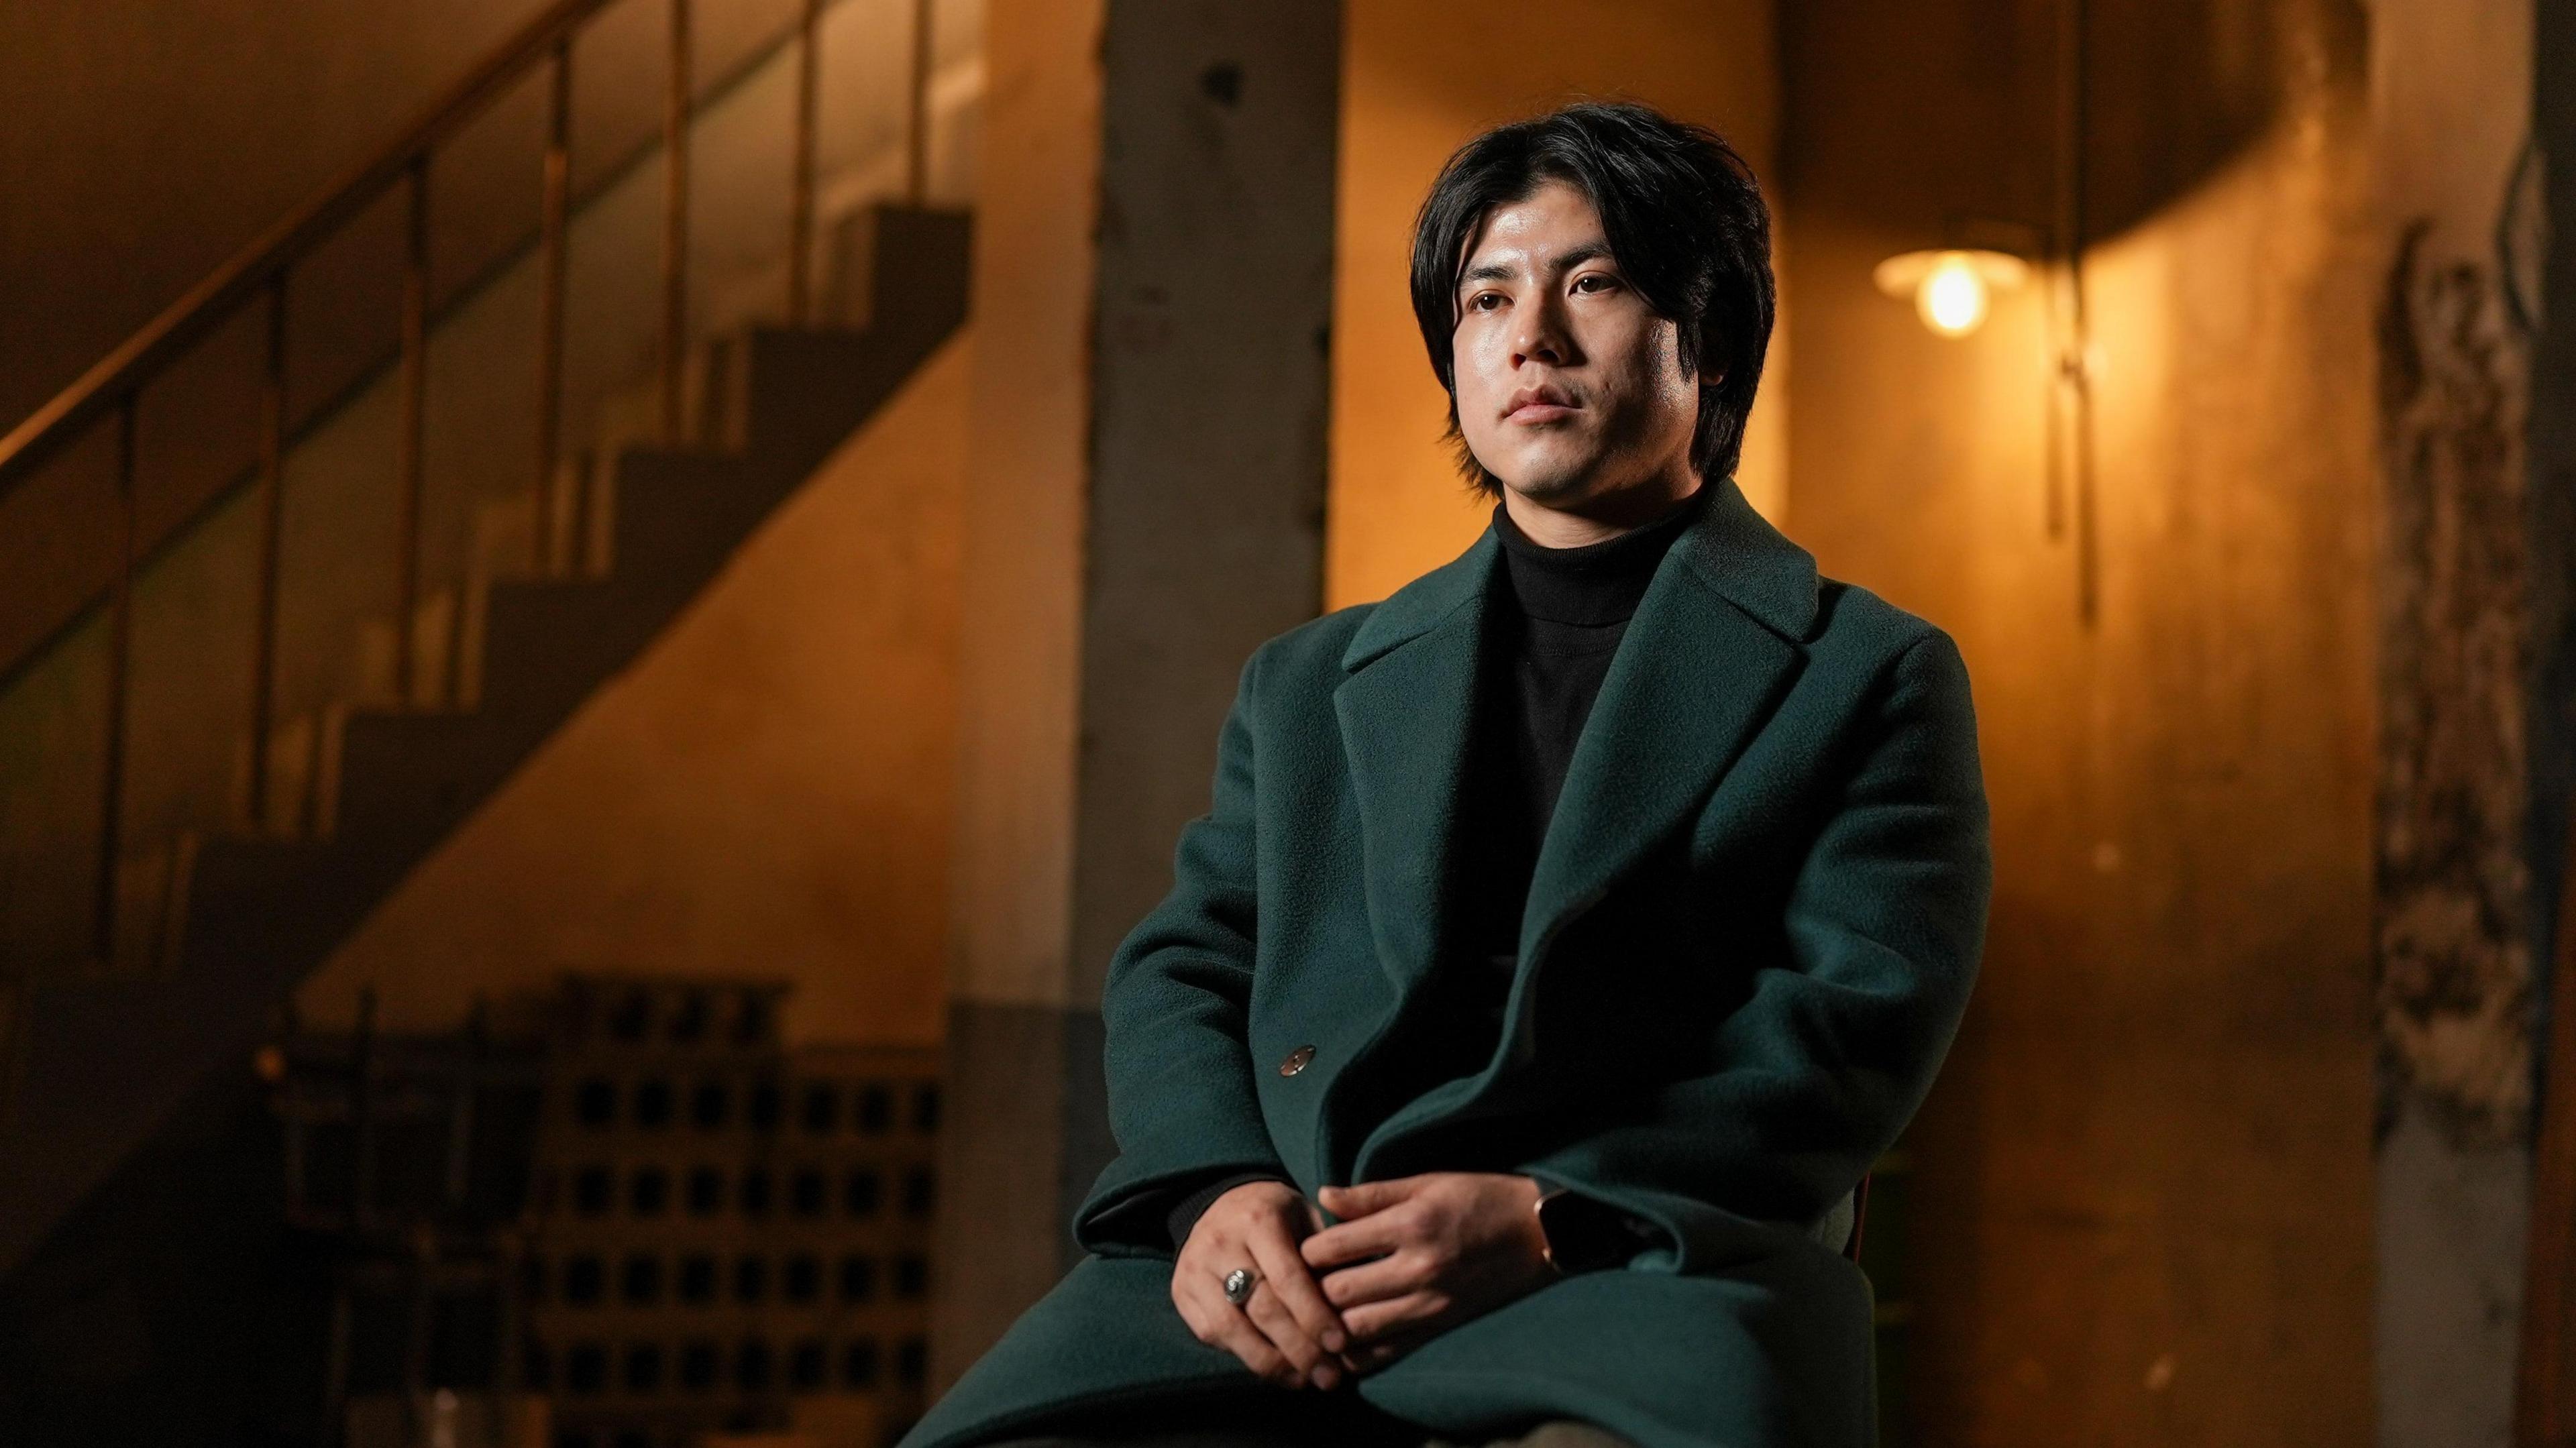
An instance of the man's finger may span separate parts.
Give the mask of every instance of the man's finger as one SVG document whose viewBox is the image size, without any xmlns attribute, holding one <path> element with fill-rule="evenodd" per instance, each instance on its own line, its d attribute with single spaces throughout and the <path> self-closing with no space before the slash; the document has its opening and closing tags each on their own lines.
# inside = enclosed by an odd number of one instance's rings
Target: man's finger
<svg viewBox="0 0 2576 1448">
<path fill-rule="evenodd" d="M 1324 1185 L 1318 1193 L 1323 1210 L 1345 1220 L 1361 1217 L 1393 1205 L 1409 1197 L 1418 1180 L 1409 1177 L 1353 1185 L 1348 1187 Z"/>
<path fill-rule="evenodd" d="M 1384 1338 L 1394 1337 L 1410 1329 L 1435 1325 L 1445 1317 L 1453 1305 L 1445 1295 L 1427 1291 L 1418 1291 L 1393 1298 L 1356 1307 L 1345 1314 L 1345 1320 L 1355 1340 L 1365 1344 Z"/>
<path fill-rule="evenodd" d="M 1311 1235 L 1299 1244 L 1300 1255 L 1312 1270 L 1323 1271 L 1393 1252 L 1407 1241 L 1405 1221 L 1381 1213 L 1347 1221 Z"/>
<path fill-rule="evenodd" d="M 1331 1361 L 1331 1357 L 1292 1315 L 1268 1282 L 1257 1286 L 1243 1313 L 1289 1364 L 1300 1380 L 1313 1381 L 1318 1369 Z"/>
<path fill-rule="evenodd" d="M 1374 1372 L 1407 1355 L 1439 1333 L 1437 1325 L 1429 1328 L 1420 1328 L 1394 1333 L 1375 1341 L 1356 1345 L 1341 1355 L 1342 1366 L 1355 1376 Z"/>
<path fill-rule="evenodd" d="M 1203 1274 L 1192 1274 L 1180 1280 L 1174 1296 L 1190 1303 L 1183 1316 L 1201 1340 L 1231 1353 L 1256 1375 L 1276 1381 L 1294 1380 L 1294 1371 L 1268 1340 L 1247 1319 L 1242 1309 L 1224 1299 L 1219 1283 Z"/>
<path fill-rule="evenodd" d="M 1247 1241 L 1267 1286 L 1307 1336 L 1326 1354 L 1339 1353 L 1347 1343 L 1347 1334 L 1338 1314 L 1322 1293 L 1295 1243 L 1281 1232 L 1254 1232 Z"/>
<path fill-rule="evenodd" d="M 1220 1293 L 1204 1286 L 1193 1276 L 1185 1281 L 1176 1277 L 1174 1296 L 1185 1322 L 1200 1340 L 1214 1346 L 1224 1346 L 1225 1319 L 1236 1311 L 1223 1301 Z"/>
<path fill-rule="evenodd" d="M 1198 1341 L 1214 1346 L 1218 1344 L 1218 1335 L 1213 1320 L 1199 1295 L 1187 1289 L 1184 1278 L 1176 1276 L 1172 1296 L 1176 1310 Z"/>
<path fill-rule="evenodd" d="M 1339 1310 L 1345 1331 L 1354 1339 L 1363 1335 L 1350 1325 L 1348 1311 L 1361 1304 L 1392 1299 L 1418 1290 L 1426 1285 L 1426 1264 L 1415 1254 L 1402 1253 L 1333 1272 L 1321 1279 L 1320 1290 L 1331 1305 Z"/>
<path fill-rule="evenodd" d="M 1285 1386 L 1299 1385 L 1306 1380 L 1250 1320 L 1243 1310 L 1223 1301 L 1221 1294 L 1216 1297 L 1216 1313 L 1213 1323 L 1218 1335 L 1218 1345 L 1235 1355 L 1254 1374 Z"/>
</svg>

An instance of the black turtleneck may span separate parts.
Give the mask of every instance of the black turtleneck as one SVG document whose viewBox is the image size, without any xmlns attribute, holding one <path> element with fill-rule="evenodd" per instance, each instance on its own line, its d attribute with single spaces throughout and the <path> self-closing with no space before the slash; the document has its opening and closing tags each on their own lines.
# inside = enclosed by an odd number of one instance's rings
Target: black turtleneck
<svg viewBox="0 0 2576 1448">
<path fill-rule="evenodd" d="M 1482 1069 L 1498 1045 L 1503 1010 L 1517 962 L 1519 928 L 1539 848 L 1567 775 L 1573 751 L 1627 625 L 1672 543 L 1696 518 L 1711 490 L 1704 486 L 1658 519 L 1598 543 L 1557 549 L 1528 538 L 1498 501 L 1491 522 L 1503 555 L 1487 600 L 1485 649 L 1480 660 L 1465 805 L 1450 881 L 1455 963 L 1435 984 L 1442 997 L 1425 1015 L 1423 1034 L 1407 1045 L 1407 1065 L 1383 1082 L 1390 1108 L 1419 1091 Z M 1175 1204 L 1167 1222 L 1176 1249 L 1214 1198 L 1234 1186 L 1266 1177 L 1256 1172 L 1211 1182 Z"/>
<path fill-rule="evenodd" d="M 1576 744 L 1622 635 L 1669 547 L 1697 514 L 1707 494 L 1704 487 L 1655 521 L 1595 544 L 1550 548 L 1527 537 L 1498 502 L 1491 522 L 1502 548 L 1511 607 L 1498 608 L 1490 621 L 1501 626 L 1496 654 L 1509 659 L 1510 688 L 1498 690 L 1488 682 L 1486 719 L 1510 718 L 1508 751 L 1525 805 L 1524 823 L 1533 854 L 1552 814 Z"/>
<path fill-rule="evenodd" d="M 1598 543 L 1558 549 L 1531 540 L 1498 502 L 1491 521 L 1503 554 L 1488 606 L 1463 822 L 1451 883 L 1455 948 L 1463 966 L 1448 983 L 1462 994 L 1442 1010 L 1459 1024 L 1458 1035 L 1430 1054 L 1442 1058 L 1436 1069 L 1454 1074 L 1481 1069 L 1492 1054 L 1517 961 L 1520 925 L 1536 861 L 1575 749 L 1625 629 L 1672 543 L 1696 517 L 1709 491 L 1704 487 L 1654 521 Z"/>
</svg>

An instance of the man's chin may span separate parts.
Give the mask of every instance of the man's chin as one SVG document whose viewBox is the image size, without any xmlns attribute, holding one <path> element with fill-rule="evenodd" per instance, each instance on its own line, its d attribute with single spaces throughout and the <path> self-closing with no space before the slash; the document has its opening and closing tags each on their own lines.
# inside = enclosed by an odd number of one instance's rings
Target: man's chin
<svg viewBox="0 0 2576 1448">
<path fill-rule="evenodd" d="M 1561 509 L 1580 502 L 1595 491 L 1595 475 L 1590 468 L 1551 467 L 1522 469 L 1517 475 L 1500 474 L 1507 489 L 1528 501 L 1553 508 Z"/>
</svg>

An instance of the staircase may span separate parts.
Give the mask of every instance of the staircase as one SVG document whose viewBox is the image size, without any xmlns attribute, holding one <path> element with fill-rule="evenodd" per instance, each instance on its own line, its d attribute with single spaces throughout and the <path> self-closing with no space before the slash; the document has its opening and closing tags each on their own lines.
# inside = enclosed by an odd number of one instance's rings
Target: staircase
<svg viewBox="0 0 2576 1448">
<path fill-rule="evenodd" d="M 858 215 L 874 244 L 820 290 L 867 298 L 862 329 L 750 325 L 711 338 L 667 330 L 660 374 L 629 389 L 664 404 L 665 441 L 625 444 L 597 469 L 605 554 L 560 577 L 539 550 L 519 577 L 454 579 L 454 598 L 480 593 L 479 650 L 449 662 L 453 677 L 479 676 L 470 707 L 358 707 L 339 712 L 335 769 L 312 780 L 308 829 L 244 828 L 179 850 L 146 964 L 120 963 L 115 945 L 120 855 L 154 842 L 117 840 L 118 740 L 109 747 L 107 858 L 99 872 L 102 950 L 87 969 L 0 977 L 0 1065 L 0 1276 L 15 1270 L 215 1072 L 241 1069 L 272 1028 L 278 1006 L 438 844 L 501 786 L 594 691 L 632 663 L 711 580 L 755 529 L 965 321 L 970 223 L 963 212 L 881 201 Z M 64 432 L 116 415 L 187 339 L 214 326 L 179 315 L 187 305 L 238 309 L 257 297 L 263 267 L 282 278 L 295 256 L 275 244 L 276 233 L 155 326 L 182 341 L 130 344 L 55 404 L 0 442 L 0 490 L 13 460 L 39 456 Z M 563 0 L 470 75 L 442 107 L 486 105 L 500 78 L 554 59 L 560 77 L 571 42 L 602 0 Z M 351 184 L 389 190 L 459 120 L 434 108 L 428 120 Z M 128 576 L 101 606 L 116 610 L 112 646 L 123 648 Z M 812 166 L 810 88 L 796 145 L 801 166 Z M 561 247 L 567 204 L 556 198 L 544 245 Z M 365 198 L 326 197 L 307 213 L 354 212 Z M 814 179 L 800 171 L 800 226 L 810 225 Z M 415 311 L 405 350 L 416 359 L 428 329 Z M 798 266 L 788 314 L 810 315 Z M 802 43 L 810 48 L 822 3 L 806 7 Z M 677 0 L 674 34 L 686 45 L 686 0 Z M 913 115 L 918 126 L 924 80 L 916 69 Z M 277 484 L 273 431 L 265 485 Z M 685 105 L 670 135 L 685 136 Z"/>
</svg>

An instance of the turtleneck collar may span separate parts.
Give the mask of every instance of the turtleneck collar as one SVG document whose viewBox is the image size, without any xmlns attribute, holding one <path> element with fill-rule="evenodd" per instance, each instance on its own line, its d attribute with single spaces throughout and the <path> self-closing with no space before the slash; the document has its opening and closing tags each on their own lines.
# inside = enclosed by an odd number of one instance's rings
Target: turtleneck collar
<svg viewBox="0 0 2576 1448">
<path fill-rule="evenodd" d="M 1558 623 L 1595 626 L 1623 622 L 1633 615 L 1669 546 L 1697 516 L 1714 489 L 1704 483 L 1687 498 L 1655 520 L 1594 544 L 1557 548 L 1537 543 L 1519 528 L 1501 502 L 1496 502 L 1491 523 L 1504 552 L 1506 580 L 1522 612 L 1528 617 Z"/>
</svg>

